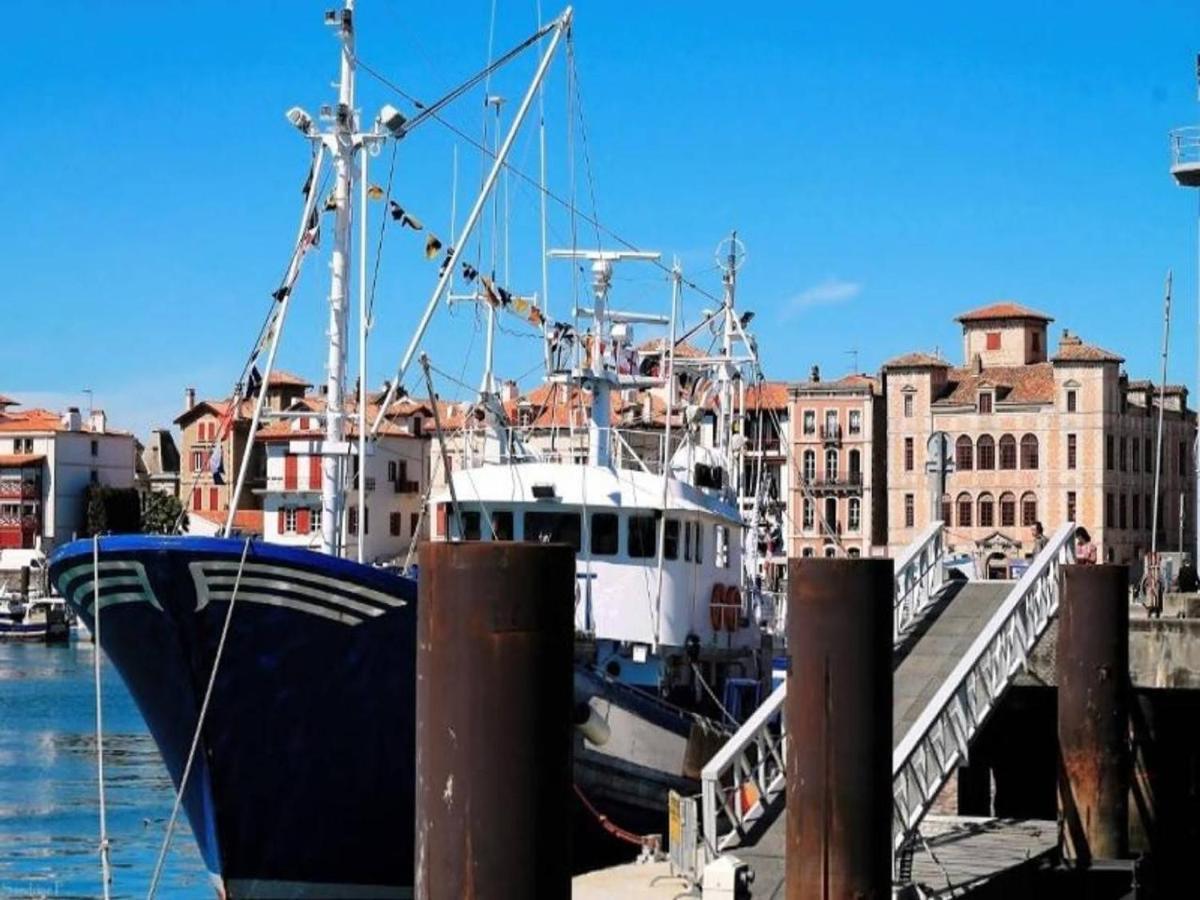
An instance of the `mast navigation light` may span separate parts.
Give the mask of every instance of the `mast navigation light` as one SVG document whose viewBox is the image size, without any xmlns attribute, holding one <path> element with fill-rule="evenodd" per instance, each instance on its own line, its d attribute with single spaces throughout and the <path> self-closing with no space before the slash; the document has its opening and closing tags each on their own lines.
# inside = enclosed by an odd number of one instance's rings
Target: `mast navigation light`
<svg viewBox="0 0 1200 900">
<path fill-rule="evenodd" d="M 407 119 L 396 107 L 386 103 L 380 110 L 377 121 L 393 137 L 398 139 L 404 136 Z"/>
<path fill-rule="evenodd" d="M 299 131 L 306 136 L 313 137 L 316 133 L 312 117 L 305 110 L 298 106 L 294 106 L 287 111 L 285 115 L 289 122 Z"/>
</svg>

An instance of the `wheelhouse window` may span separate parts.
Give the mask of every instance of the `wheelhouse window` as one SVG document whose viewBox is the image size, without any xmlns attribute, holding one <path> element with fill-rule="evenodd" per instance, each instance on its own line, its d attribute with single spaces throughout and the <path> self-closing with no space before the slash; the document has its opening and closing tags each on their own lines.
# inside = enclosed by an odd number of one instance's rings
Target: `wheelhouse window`
<svg viewBox="0 0 1200 900">
<path fill-rule="evenodd" d="M 695 561 L 698 565 L 703 563 L 703 527 L 700 522 L 694 523 L 695 539 Z"/>
<path fill-rule="evenodd" d="M 692 561 L 693 557 L 693 553 L 692 522 L 683 522 L 684 538 L 684 560 L 688 562 Z"/>
<path fill-rule="evenodd" d="M 460 511 L 462 533 L 461 536 L 464 541 L 476 541 L 480 540 L 481 534 L 481 516 L 479 511 Z"/>
<path fill-rule="evenodd" d="M 727 526 L 716 524 L 714 528 L 715 563 L 719 568 L 729 568 L 729 531 Z"/>
<path fill-rule="evenodd" d="M 592 555 L 605 556 L 615 555 L 618 551 L 619 545 L 619 538 L 618 534 L 619 522 L 618 515 L 611 513 L 593 513 L 591 521 L 590 547 Z"/>
<path fill-rule="evenodd" d="M 668 560 L 677 560 L 679 552 L 680 524 L 677 519 L 667 519 L 665 523 L 664 532 L 664 558 Z"/>
<path fill-rule="evenodd" d="M 579 513 L 536 511 L 524 513 L 524 534 L 526 540 L 544 543 L 565 543 L 570 545 L 578 552 L 581 548 L 581 522 Z"/>
<path fill-rule="evenodd" d="M 647 558 L 656 556 L 657 520 L 655 515 L 631 515 L 628 520 L 627 553 L 632 558 Z"/>
<path fill-rule="evenodd" d="M 512 511 L 506 510 L 492 511 L 490 519 L 492 539 L 496 541 L 512 541 L 514 536 L 514 516 Z"/>
</svg>

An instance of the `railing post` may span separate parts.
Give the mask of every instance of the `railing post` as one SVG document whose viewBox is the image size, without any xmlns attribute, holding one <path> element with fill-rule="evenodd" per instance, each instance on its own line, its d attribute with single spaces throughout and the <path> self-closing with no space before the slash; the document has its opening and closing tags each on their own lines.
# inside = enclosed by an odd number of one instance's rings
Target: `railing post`
<svg viewBox="0 0 1200 900">
<path fill-rule="evenodd" d="M 891 896 L 892 607 L 894 579 L 891 559 L 794 559 L 789 562 L 788 635 L 790 661 L 784 719 L 789 733 L 800 737 L 787 743 L 787 810 L 786 895 L 789 900 L 824 900 L 831 897 L 855 897 L 874 900 Z"/>
<path fill-rule="evenodd" d="M 1129 621 L 1128 568 L 1116 565 L 1061 566 L 1059 625 L 1057 648 L 1059 771 L 1059 803 L 1064 822 L 1063 855 L 1083 867 L 1098 859 L 1120 859 L 1128 854 L 1128 797 L 1130 782 L 1129 723 Z"/>
<path fill-rule="evenodd" d="M 573 640 L 574 554 L 569 546 L 504 542 L 422 543 L 420 550 L 416 708 L 416 896 L 425 900 L 483 895 L 501 900 L 532 897 L 567 898 L 571 893 L 569 841 L 572 792 Z"/>
</svg>

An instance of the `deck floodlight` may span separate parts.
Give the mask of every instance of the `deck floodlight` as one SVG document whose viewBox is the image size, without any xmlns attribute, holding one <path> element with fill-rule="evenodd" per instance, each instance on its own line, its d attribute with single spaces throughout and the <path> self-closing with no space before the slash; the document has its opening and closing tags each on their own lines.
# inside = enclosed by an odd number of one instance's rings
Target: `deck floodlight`
<svg viewBox="0 0 1200 900">
<path fill-rule="evenodd" d="M 405 116 L 397 110 L 394 106 L 387 104 L 382 107 L 377 120 L 382 127 L 388 131 L 393 137 L 398 138 L 402 137 L 407 120 Z"/>
<path fill-rule="evenodd" d="M 286 117 L 291 124 L 299 131 L 306 136 L 312 136 L 315 132 L 312 116 L 301 108 L 296 106 L 289 109 L 286 113 Z"/>
</svg>

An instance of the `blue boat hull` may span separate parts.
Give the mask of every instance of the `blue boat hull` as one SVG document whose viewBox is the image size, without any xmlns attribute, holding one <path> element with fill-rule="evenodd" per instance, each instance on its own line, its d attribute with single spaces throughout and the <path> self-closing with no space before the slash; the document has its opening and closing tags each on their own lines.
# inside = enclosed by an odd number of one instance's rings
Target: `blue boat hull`
<svg viewBox="0 0 1200 900">
<path fill-rule="evenodd" d="M 298 549 L 251 542 L 242 568 L 243 539 L 119 536 L 100 539 L 99 609 L 102 646 L 124 679 L 150 729 L 176 786 L 181 780 L 239 568 L 241 580 L 201 739 L 182 803 L 201 853 L 221 892 L 231 897 L 411 897 L 412 878 L 416 583 L 393 573 Z M 77 541 L 58 549 L 49 563 L 53 583 L 94 632 L 92 541 Z"/>
</svg>

